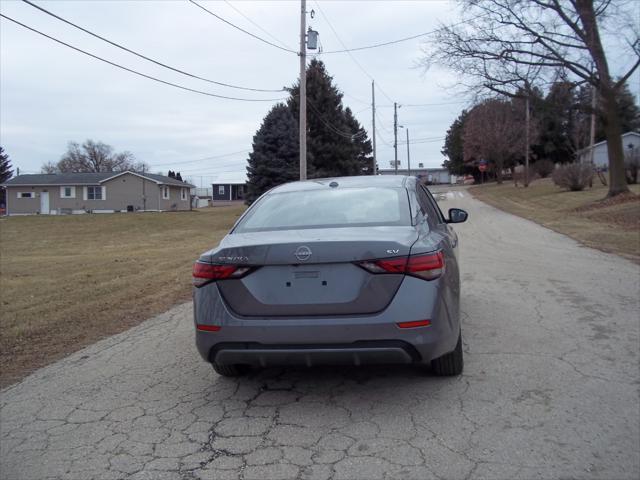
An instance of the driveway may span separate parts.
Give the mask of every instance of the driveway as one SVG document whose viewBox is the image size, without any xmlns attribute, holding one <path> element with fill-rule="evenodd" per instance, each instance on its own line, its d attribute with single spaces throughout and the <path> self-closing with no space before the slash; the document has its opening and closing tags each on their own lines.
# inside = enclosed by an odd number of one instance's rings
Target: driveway
<svg viewBox="0 0 640 480">
<path fill-rule="evenodd" d="M 266 479 L 287 478 L 330 479 L 530 478 L 635 479 L 640 476 L 639 318 L 640 268 L 627 260 L 580 246 L 573 240 L 473 200 L 464 189 L 443 191 L 440 202 L 443 210 L 457 205 L 470 211 L 470 222 L 456 227 L 461 239 L 465 373 L 460 378 L 435 378 L 414 367 L 271 369 L 238 379 L 220 378 L 196 355 L 190 305 L 181 305 L 126 332 L 100 342 L 38 372 L 1 393 L 1 479 L 122 479 Z"/>
</svg>

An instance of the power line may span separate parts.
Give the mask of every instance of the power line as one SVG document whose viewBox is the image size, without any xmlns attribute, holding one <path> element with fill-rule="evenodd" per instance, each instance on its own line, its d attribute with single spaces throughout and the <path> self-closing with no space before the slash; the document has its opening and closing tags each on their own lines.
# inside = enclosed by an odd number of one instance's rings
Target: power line
<svg viewBox="0 0 640 480">
<path fill-rule="evenodd" d="M 400 105 L 404 108 L 407 107 L 422 107 L 435 106 L 454 105 L 458 105 L 468 103 L 468 101 L 455 101 L 453 102 L 432 103 L 416 104 L 404 104 Z"/>
<path fill-rule="evenodd" d="M 343 44 L 344 49 L 342 50 L 324 51 L 320 54 L 348 53 L 351 52 L 381 47 L 399 43 L 430 35 L 436 33 L 445 28 L 450 28 L 468 23 L 466 21 L 462 21 L 457 23 L 452 24 L 447 27 L 442 27 L 429 31 L 406 37 L 401 38 L 394 40 L 370 45 L 352 48 L 348 48 Z M 490 13 L 485 13 L 487 14 L 479 15 L 477 18 L 490 15 Z"/>
<path fill-rule="evenodd" d="M 433 30 L 435 31 L 426 32 L 403 38 L 391 41 L 375 44 L 360 47 L 348 48 L 345 46 L 343 50 L 323 51 L 322 54 L 349 53 L 355 51 L 370 49 L 390 45 L 407 41 L 436 33 L 439 29 Z"/>
<path fill-rule="evenodd" d="M 197 174 L 200 172 L 186 173 L 185 172 L 185 176 L 194 177 L 200 176 L 205 177 L 212 177 L 210 178 L 216 177 L 220 174 L 225 173 L 246 173 L 246 165 L 244 168 L 240 168 L 231 170 L 220 170 L 216 172 L 211 172 L 203 170 L 201 171 L 202 175 Z M 182 176 L 182 171 L 181 174 Z"/>
<path fill-rule="evenodd" d="M 267 99 L 253 99 L 225 96 L 190 88 L 170 82 L 145 74 L 105 59 L 57 39 L 40 31 L 28 26 L 1 13 L 0 17 L 4 18 L 31 31 L 47 38 L 55 42 L 115 67 L 145 78 L 167 85 L 187 91 L 217 98 L 240 101 L 271 102 L 285 100 L 285 98 Z"/>
<path fill-rule="evenodd" d="M 410 143 L 416 142 L 419 141 L 429 141 L 434 140 L 432 141 L 439 140 L 446 138 L 442 136 L 433 136 L 429 137 L 411 138 Z M 401 143 L 406 143 L 406 141 L 401 141 L 403 142 L 398 142 Z"/>
<path fill-rule="evenodd" d="M 376 117 L 378 120 L 378 124 L 385 132 L 389 134 L 393 134 L 393 132 L 385 126 L 377 111 L 375 113 Z"/>
<path fill-rule="evenodd" d="M 245 161 L 238 163 L 230 164 L 226 164 L 218 166 L 213 166 L 193 169 L 185 170 L 186 171 L 180 170 L 181 174 L 190 175 L 194 175 L 198 173 L 227 172 L 235 172 L 239 170 L 244 170 L 247 164 L 245 159 Z M 233 170 L 228 170 L 224 169 L 224 167 L 230 168 L 229 167 L 233 168 Z M 217 170 L 220 168 L 224 170 Z"/>
<path fill-rule="evenodd" d="M 92 36 L 134 55 L 160 66 L 184 75 L 200 80 L 214 84 L 236 89 L 260 92 L 279 92 L 284 91 L 284 88 L 278 89 L 263 89 L 244 87 L 217 81 L 196 75 L 168 65 L 137 52 L 97 34 L 49 11 L 40 6 L 35 4 L 28 0 L 21 0 L 25 3 L 45 13 Z"/>
<path fill-rule="evenodd" d="M 398 105 L 398 107 L 406 108 L 409 107 L 428 107 L 435 106 L 456 105 L 460 105 L 468 103 L 468 101 L 453 101 L 451 102 L 428 103 L 416 104 L 407 104 L 403 103 Z M 376 108 L 393 108 L 393 104 L 383 104 L 381 105 L 376 105 Z"/>
<path fill-rule="evenodd" d="M 245 165 L 248 160 L 247 156 L 243 156 L 240 158 L 236 158 L 236 159 L 220 163 L 214 162 L 208 165 L 192 166 L 185 169 L 180 169 L 180 171 L 188 173 L 193 172 L 198 172 L 210 170 L 214 170 L 226 167 L 240 167 Z"/>
<path fill-rule="evenodd" d="M 176 166 L 184 165 L 190 163 L 195 163 L 201 161 L 212 160 L 226 157 L 242 153 L 248 152 L 248 150 L 244 149 L 246 150 L 242 150 L 225 154 L 207 157 L 202 158 L 194 160 L 183 161 L 179 162 L 175 162 L 160 164 L 152 164 L 153 168 L 161 167 L 166 166 Z"/>
<path fill-rule="evenodd" d="M 200 168 L 196 168 L 185 170 L 186 174 L 192 175 L 199 172 L 204 173 L 232 172 L 243 170 L 247 167 L 248 163 L 248 159 L 244 159 L 235 163 L 230 163 L 218 165 L 204 166 Z M 231 168 L 231 170 L 228 169 Z"/>
<path fill-rule="evenodd" d="M 209 10 L 203 6 L 199 4 L 194 0 L 188 0 L 190 2 L 209 14 L 213 16 L 221 21 L 242 32 L 262 42 L 284 51 L 297 54 L 298 52 L 294 50 L 280 46 L 276 44 L 254 34 L 232 23 L 220 16 Z"/>
<path fill-rule="evenodd" d="M 376 128 L 377 139 L 380 139 L 383 143 L 389 147 L 393 147 L 392 143 L 386 141 L 382 135 L 381 135 L 379 130 Z"/>
<path fill-rule="evenodd" d="M 227 0 L 224 0 L 226 4 L 230 6 L 234 10 L 253 25 L 259 29 L 268 36 L 273 39 L 279 43 L 283 46 L 289 48 L 287 45 L 262 27 L 257 23 L 255 22 L 249 17 Z"/>
<path fill-rule="evenodd" d="M 371 102 L 365 101 L 351 95 L 345 92 L 342 92 L 343 95 L 348 97 L 360 103 L 368 105 L 370 109 Z"/>
<path fill-rule="evenodd" d="M 323 17 L 334 34 L 336 38 L 342 46 L 346 49 L 346 47 L 344 43 L 333 26 L 324 12 L 317 1 L 315 1 L 316 6 Z M 345 50 L 349 56 L 352 60 L 369 79 L 374 80 L 374 79 L 364 68 L 356 59 L 349 50 Z M 378 90 L 391 102 L 393 103 L 393 101 L 387 93 L 380 87 L 379 82 L 376 82 Z"/>
<path fill-rule="evenodd" d="M 323 116 L 314 104 L 308 99 L 307 100 L 308 104 L 316 114 L 318 118 L 331 132 L 346 138 L 352 139 L 358 137 L 362 136 L 366 136 L 366 132 L 363 128 L 360 132 L 354 133 L 341 131 L 326 121 Z"/>
<path fill-rule="evenodd" d="M 445 140 L 446 137 L 442 137 L 442 138 L 427 140 L 414 141 L 412 140 L 408 143 L 411 144 L 417 144 L 432 143 L 436 143 Z M 398 142 L 398 145 L 406 145 L 406 141 L 402 142 Z"/>
</svg>

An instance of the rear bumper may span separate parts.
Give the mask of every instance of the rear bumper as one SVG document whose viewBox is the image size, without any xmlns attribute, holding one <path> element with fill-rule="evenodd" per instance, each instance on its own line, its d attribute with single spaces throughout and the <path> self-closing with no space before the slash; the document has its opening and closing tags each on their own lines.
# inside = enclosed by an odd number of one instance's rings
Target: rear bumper
<svg viewBox="0 0 640 480">
<path fill-rule="evenodd" d="M 352 365 L 375 364 L 409 364 L 420 360 L 420 355 L 412 346 L 404 342 L 396 341 L 360 341 L 349 344 L 303 345 L 293 344 L 271 345 L 256 343 L 221 343 L 214 346 L 209 353 L 209 361 L 221 364 L 244 364 L 260 367 L 265 367 L 277 365 L 305 365 L 309 367 L 319 365 Z"/>
<path fill-rule="evenodd" d="M 215 283 L 194 290 L 194 319 L 196 324 L 221 326 L 219 331 L 196 331 L 196 347 L 204 360 L 221 364 L 247 364 L 256 366 L 340 364 L 344 365 L 429 363 L 433 359 L 452 351 L 455 347 L 460 329 L 459 318 L 451 318 L 439 291 L 445 286 L 430 281 L 431 294 L 426 294 L 423 280 L 407 277 L 389 306 L 383 311 L 375 314 L 355 316 L 275 317 L 240 317 L 230 310 L 222 298 Z M 416 328 L 399 328 L 396 323 L 429 319 L 432 325 Z"/>
</svg>

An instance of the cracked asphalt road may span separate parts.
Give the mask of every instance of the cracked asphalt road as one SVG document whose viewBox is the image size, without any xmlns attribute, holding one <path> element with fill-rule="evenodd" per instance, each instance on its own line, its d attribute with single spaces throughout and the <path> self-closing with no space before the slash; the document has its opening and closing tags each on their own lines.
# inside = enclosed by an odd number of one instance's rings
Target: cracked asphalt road
<svg viewBox="0 0 640 480">
<path fill-rule="evenodd" d="M 460 226 L 463 290 L 465 374 L 457 378 L 435 378 L 413 367 L 270 369 L 239 379 L 220 378 L 196 355 L 190 304 L 181 305 L 126 332 L 100 342 L 42 370 L 0 393 L 1 479 L 329 479 L 460 479 L 464 478 L 525 479 L 537 478 L 636 479 L 640 477 L 639 309 L 640 267 L 619 257 L 582 247 L 568 238 L 475 201 L 464 191 L 449 191 L 441 200 L 442 209 L 457 206 L 470 210 L 470 221 Z"/>
</svg>

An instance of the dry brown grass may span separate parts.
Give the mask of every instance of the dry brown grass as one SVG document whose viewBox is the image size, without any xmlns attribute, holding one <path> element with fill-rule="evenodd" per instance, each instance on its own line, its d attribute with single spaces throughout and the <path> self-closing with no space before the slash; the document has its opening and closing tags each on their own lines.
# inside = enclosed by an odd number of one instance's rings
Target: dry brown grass
<svg viewBox="0 0 640 480">
<path fill-rule="evenodd" d="M 492 184 L 470 188 L 470 192 L 476 197 L 495 207 L 532 220 L 556 231 L 567 235 L 590 247 L 624 256 L 640 263 L 640 185 L 630 185 L 633 194 L 619 201 L 601 202 L 607 192 L 607 187 L 602 185 L 596 177 L 592 187 L 580 192 L 571 192 L 559 189 L 550 179 L 536 180 L 526 189 L 521 186 L 517 188 L 510 182 L 502 185 Z"/>
<path fill-rule="evenodd" d="M 199 254 L 216 245 L 244 209 L 241 205 L 190 212 L 16 217 L 0 219 L 0 385 L 5 386 L 19 380 L 30 372 L 100 339 L 124 330 L 189 298 L 191 266 Z"/>
</svg>

